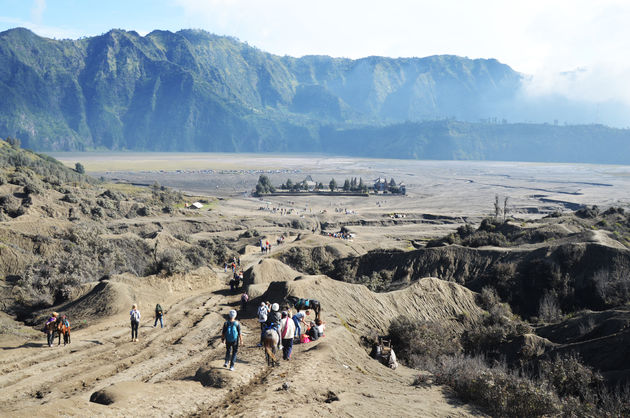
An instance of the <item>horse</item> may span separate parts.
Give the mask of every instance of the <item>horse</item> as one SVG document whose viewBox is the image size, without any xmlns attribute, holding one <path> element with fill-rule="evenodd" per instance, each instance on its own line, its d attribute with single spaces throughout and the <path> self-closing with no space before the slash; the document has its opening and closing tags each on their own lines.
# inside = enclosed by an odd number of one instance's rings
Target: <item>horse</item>
<svg viewBox="0 0 630 418">
<path fill-rule="evenodd" d="M 316 319 L 320 319 L 321 305 L 319 301 L 311 299 L 297 299 L 294 304 L 295 308 L 298 312 L 302 310 L 314 310 Z"/>
<path fill-rule="evenodd" d="M 275 329 L 265 329 L 263 336 L 263 347 L 265 351 L 266 360 L 268 366 L 274 366 L 280 364 L 275 355 L 279 341 L 279 335 Z"/>
<path fill-rule="evenodd" d="M 69 322 L 66 326 L 66 318 L 59 318 L 55 323 L 55 331 L 58 337 L 58 344 L 59 346 L 61 341 L 61 337 L 63 334 L 64 342 L 64 346 L 70 343 L 70 329 Z"/>
</svg>

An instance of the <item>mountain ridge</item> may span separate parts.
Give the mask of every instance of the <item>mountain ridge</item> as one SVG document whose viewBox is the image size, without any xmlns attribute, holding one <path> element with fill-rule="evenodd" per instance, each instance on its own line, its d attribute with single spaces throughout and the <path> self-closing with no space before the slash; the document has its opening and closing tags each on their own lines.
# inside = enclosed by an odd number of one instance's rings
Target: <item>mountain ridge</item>
<svg viewBox="0 0 630 418">
<path fill-rule="evenodd" d="M 376 150 L 383 141 L 393 144 L 390 154 L 413 158 L 506 159 L 503 155 L 485 154 L 481 143 L 498 139 L 486 136 L 498 123 L 477 122 L 481 120 L 501 121 L 513 140 L 506 147 L 527 148 L 533 137 L 519 125 L 508 124 L 505 116 L 528 106 L 521 98 L 523 75 L 494 59 L 469 59 L 446 54 L 420 58 L 393 58 L 372 56 L 356 59 L 309 55 L 300 58 L 270 54 L 233 38 L 190 29 L 175 32 L 155 30 L 142 37 L 137 32 L 114 29 L 102 35 L 74 40 L 56 40 L 40 37 L 27 29 L 17 28 L 0 33 L 0 93 L 4 99 L 0 105 L 0 135 L 19 137 L 24 146 L 43 151 L 112 150 L 220 152 L 315 152 L 365 154 L 364 150 Z M 607 141 L 617 142 L 618 130 L 601 127 L 599 135 Z M 550 140 L 565 128 L 538 124 Z M 452 126 L 464 127 L 472 141 L 463 144 L 461 132 L 452 132 Z M 338 141 L 340 132 L 360 149 L 356 152 Z M 524 159 L 537 161 L 541 156 L 525 154 Z M 564 141 L 556 147 L 560 151 L 571 146 Z M 555 153 L 550 159 L 565 160 Z M 380 150 L 369 155 L 383 157 Z M 470 142 L 479 152 L 470 152 Z"/>
</svg>

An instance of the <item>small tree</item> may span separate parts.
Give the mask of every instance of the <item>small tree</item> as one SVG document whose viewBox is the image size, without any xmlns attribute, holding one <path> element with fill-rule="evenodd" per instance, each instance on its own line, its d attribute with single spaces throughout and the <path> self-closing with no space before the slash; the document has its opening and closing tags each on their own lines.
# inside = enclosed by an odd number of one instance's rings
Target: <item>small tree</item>
<svg viewBox="0 0 630 418">
<path fill-rule="evenodd" d="M 293 187 L 293 181 L 292 183 L 291 179 L 287 179 L 286 183 L 286 187 L 285 188 L 289 190 L 291 190 Z"/>
<path fill-rule="evenodd" d="M 329 187 L 332 192 L 333 191 L 337 188 L 337 184 L 334 178 L 330 180 Z"/>
<path fill-rule="evenodd" d="M 75 171 L 80 174 L 85 174 L 85 169 L 83 165 L 79 162 L 78 161 L 75 165 Z"/>
<path fill-rule="evenodd" d="M 343 190 L 346 191 L 350 191 L 350 181 L 347 179 L 346 179 L 343 186 Z"/>
<path fill-rule="evenodd" d="M 550 323 L 558 321 L 561 317 L 562 313 L 558 305 L 558 301 L 554 294 L 550 293 L 546 293 L 541 299 L 539 305 L 539 319 L 546 323 Z"/>
<path fill-rule="evenodd" d="M 16 149 L 20 148 L 21 142 L 19 139 L 15 138 L 13 138 L 9 136 L 6 140 L 12 147 Z"/>
<path fill-rule="evenodd" d="M 362 179 L 363 178 L 360 178 L 358 187 L 360 191 L 364 193 L 367 192 L 367 185 L 365 185 Z"/>
<path fill-rule="evenodd" d="M 266 175 L 260 175 L 259 178 L 258 182 L 256 186 L 256 194 L 260 195 L 262 194 L 271 193 L 275 192 L 275 189 Z"/>
<path fill-rule="evenodd" d="M 317 185 L 317 189 L 320 190 L 324 190 L 324 186 L 322 182 L 319 182 Z"/>
</svg>

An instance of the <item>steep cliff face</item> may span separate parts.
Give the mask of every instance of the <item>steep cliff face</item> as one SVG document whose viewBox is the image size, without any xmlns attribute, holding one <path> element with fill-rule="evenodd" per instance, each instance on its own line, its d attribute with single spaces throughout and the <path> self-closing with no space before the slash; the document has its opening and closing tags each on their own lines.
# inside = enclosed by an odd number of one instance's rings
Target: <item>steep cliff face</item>
<svg viewBox="0 0 630 418">
<path fill-rule="evenodd" d="M 340 280 L 350 280 L 382 272 L 392 280 L 388 288 L 399 288 L 421 277 L 436 277 L 462 284 L 475 291 L 480 291 L 485 286 L 493 286 L 506 301 L 522 316 L 538 315 L 539 302 L 545 294 L 552 293 L 557 296 L 560 306 L 565 313 L 582 309 L 601 309 L 619 304 L 623 296 L 615 288 L 622 285 L 630 264 L 630 250 L 594 243 L 567 243 L 555 246 L 544 246 L 534 250 L 470 248 L 457 246 L 421 249 L 409 252 L 373 252 L 361 257 L 343 259 L 335 262 L 335 270 L 328 274 Z"/>
</svg>

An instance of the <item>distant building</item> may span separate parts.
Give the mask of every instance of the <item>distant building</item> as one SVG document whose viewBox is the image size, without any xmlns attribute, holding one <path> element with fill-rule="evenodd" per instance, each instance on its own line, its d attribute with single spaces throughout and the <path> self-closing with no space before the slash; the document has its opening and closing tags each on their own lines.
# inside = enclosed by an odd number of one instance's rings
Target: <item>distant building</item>
<svg viewBox="0 0 630 418">
<path fill-rule="evenodd" d="M 302 183 L 306 186 L 309 191 L 314 190 L 317 184 L 312 178 L 309 174 Z"/>
<path fill-rule="evenodd" d="M 401 194 L 404 195 L 406 194 L 406 187 L 404 183 L 400 183 L 398 186 L 400 195 Z"/>
<path fill-rule="evenodd" d="M 386 179 L 382 177 L 377 178 L 379 179 L 374 180 L 374 188 L 375 192 L 383 192 L 388 190 L 388 184 Z"/>
<path fill-rule="evenodd" d="M 203 204 L 199 202 L 195 202 L 190 205 L 191 210 L 192 209 L 199 209 L 203 208 Z"/>
</svg>

